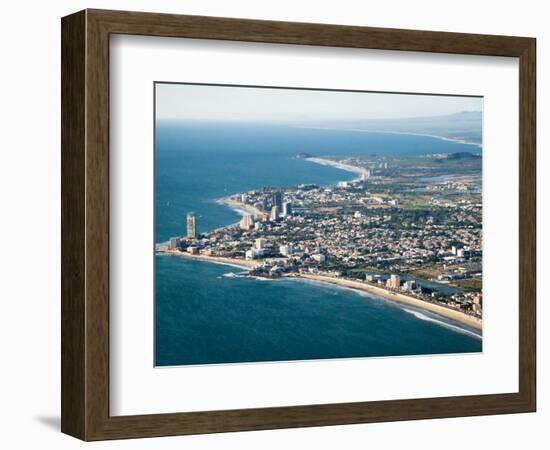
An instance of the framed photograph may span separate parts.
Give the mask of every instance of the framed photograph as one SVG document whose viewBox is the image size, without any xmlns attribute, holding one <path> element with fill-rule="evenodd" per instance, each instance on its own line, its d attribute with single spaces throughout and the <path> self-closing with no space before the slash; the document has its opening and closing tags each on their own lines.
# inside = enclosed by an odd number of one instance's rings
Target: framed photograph
<svg viewBox="0 0 550 450">
<path fill-rule="evenodd" d="M 527 412 L 536 410 L 535 219 L 535 39 L 528 38 L 98 10 L 87 10 L 62 18 L 62 431 L 83 441 Z"/>
</svg>

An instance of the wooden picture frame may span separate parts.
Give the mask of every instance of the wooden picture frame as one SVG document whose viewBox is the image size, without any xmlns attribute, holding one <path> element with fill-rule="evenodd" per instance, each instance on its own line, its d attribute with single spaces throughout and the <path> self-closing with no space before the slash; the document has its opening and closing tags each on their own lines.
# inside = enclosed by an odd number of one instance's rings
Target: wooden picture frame
<svg viewBox="0 0 550 450">
<path fill-rule="evenodd" d="M 86 10 L 62 18 L 62 422 L 62 432 L 86 440 L 97 440 L 300 427 L 527 412 L 536 410 L 536 249 L 535 45 L 535 39 L 528 38 L 344 26 L 99 10 Z M 519 157 L 520 174 L 519 209 L 519 392 L 500 394 L 298 406 L 131 416 L 109 416 L 109 35 L 118 33 L 139 35 L 375 49 L 515 57 L 519 58 L 520 98 L 518 107 L 520 122 Z"/>
</svg>

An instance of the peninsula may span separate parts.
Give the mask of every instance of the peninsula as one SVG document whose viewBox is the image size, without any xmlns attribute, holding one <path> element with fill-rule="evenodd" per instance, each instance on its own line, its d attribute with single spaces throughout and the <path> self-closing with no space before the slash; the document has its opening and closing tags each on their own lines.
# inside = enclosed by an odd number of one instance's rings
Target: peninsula
<svg viewBox="0 0 550 450">
<path fill-rule="evenodd" d="M 332 186 L 303 185 L 288 187 L 266 187 L 234 194 L 220 201 L 242 214 L 241 222 L 204 233 L 198 233 L 193 212 L 187 218 L 187 235 L 170 238 L 170 242 L 156 246 L 159 252 L 239 267 L 255 277 L 313 280 L 365 291 L 387 299 L 421 308 L 481 330 L 482 326 L 482 301 L 481 168 L 481 155 L 461 153 L 392 158 L 380 156 L 335 158 L 319 157 L 303 154 L 298 157 L 308 163 L 328 165 L 357 174 L 359 178 Z"/>
</svg>

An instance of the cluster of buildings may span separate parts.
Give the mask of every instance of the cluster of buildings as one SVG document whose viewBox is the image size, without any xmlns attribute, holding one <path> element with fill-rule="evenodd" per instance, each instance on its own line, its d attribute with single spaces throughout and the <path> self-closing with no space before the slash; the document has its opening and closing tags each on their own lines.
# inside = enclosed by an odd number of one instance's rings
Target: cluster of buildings
<svg viewBox="0 0 550 450">
<path fill-rule="evenodd" d="M 384 181 L 385 191 L 369 192 L 372 184 L 363 180 L 332 187 L 306 185 L 285 189 L 267 187 L 232 196 L 231 203 L 248 211 L 237 224 L 202 234 L 197 233 L 197 220 L 194 213 L 187 214 L 187 236 L 171 238 L 168 249 L 198 255 L 223 257 L 257 262 L 252 274 L 263 276 L 279 276 L 310 272 L 357 279 L 383 286 L 388 289 L 404 291 L 420 297 L 443 302 L 481 316 L 481 292 L 446 295 L 433 289 L 427 289 L 414 277 L 404 275 L 428 268 L 433 271 L 435 280 L 444 283 L 471 277 L 481 278 L 482 239 L 480 198 L 469 196 L 446 195 L 423 193 L 422 203 L 416 193 L 405 194 L 397 188 L 392 190 L 392 179 Z M 369 270 L 379 273 L 390 273 L 387 277 L 380 275 L 369 275 Z"/>
<path fill-rule="evenodd" d="M 235 196 L 230 199 L 233 203 L 238 202 L 242 205 L 251 209 L 254 213 L 245 214 L 239 223 L 239 227 L 243 230 L 249 230 L 254 227 L 259 228 L 258 222 L 276 221 L 282 218 L 289 217 L 293 215 L 292 202 L 283 200 L 283 191 L 267 187 L 260 191 L 251 191 L 247 193 Z"/>
<path fill-rule="evenodd" d="M 434 285 L 409 277 L 404 278 L 397 274 L 378 274 L 368 273 L 365 277 L 365 281 L 370 284 L 385 288 L 391 291 L 405 293 L 410 296 L 433 302 L 443 303 L 447 306 L 467 312 L 478 317 L 482 316 L 482 296 L 481 292 L 474 292 L 460 293 L 456 291 L 450 291 L 446 295 L 442 295 Z"/>
</svg>

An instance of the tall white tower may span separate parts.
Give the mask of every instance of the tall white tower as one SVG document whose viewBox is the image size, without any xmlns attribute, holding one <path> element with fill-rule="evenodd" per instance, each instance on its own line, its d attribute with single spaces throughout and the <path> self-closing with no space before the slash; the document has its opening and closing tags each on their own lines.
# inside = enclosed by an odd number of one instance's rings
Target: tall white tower
<svg viewBox="0 0 550 450">
<path fill-rule="evenodd" d="M 196 218 L 195 213 L 191 212 L 187 214 L 187 237 L 193 239 L 197 238 L 196 225 Z"/>
</svg>

